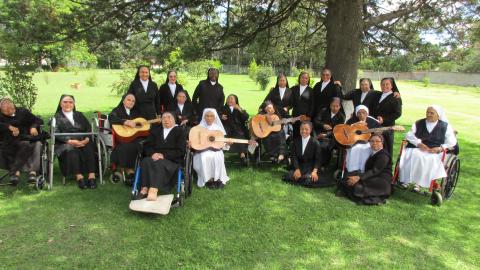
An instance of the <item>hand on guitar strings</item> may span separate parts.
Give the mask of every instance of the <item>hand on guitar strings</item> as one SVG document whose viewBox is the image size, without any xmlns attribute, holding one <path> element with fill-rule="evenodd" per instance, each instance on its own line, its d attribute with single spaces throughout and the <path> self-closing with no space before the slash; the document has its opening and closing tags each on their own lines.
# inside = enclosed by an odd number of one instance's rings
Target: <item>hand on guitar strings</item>
<svg viewBox="0 0 480 270">
<path fill-rule="evenodd" d="M 134 121 L 130 120 L 126 120 L 124 123 L 124 125 L 130 127 L 134 128 L 136 127 L 136 123 Z"/>
</svg>

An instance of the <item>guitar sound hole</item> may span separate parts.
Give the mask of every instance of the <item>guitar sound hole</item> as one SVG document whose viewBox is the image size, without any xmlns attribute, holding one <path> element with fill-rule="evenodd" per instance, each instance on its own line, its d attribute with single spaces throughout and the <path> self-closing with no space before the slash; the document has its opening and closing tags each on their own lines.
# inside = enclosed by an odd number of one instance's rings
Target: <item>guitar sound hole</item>
<svg viewBox="0 0 480 270">
<path fill-rule="evenodd" d="M 363 133 L 359 130 L 357 130 L 354 132 L 358 135 L 361 135 Z"/>
<path fill-rule="evenodd" d="M 210 142 L 214 142 L 215 141 L 215 137 L 213 136 L 209 136 L 208 139 Z"/>
<path fill-rule="evenodd" d="M 138 128 L 142 127 L 142 124 L 141 123 L 137 123 L 134 125 Z"/>
</svg>

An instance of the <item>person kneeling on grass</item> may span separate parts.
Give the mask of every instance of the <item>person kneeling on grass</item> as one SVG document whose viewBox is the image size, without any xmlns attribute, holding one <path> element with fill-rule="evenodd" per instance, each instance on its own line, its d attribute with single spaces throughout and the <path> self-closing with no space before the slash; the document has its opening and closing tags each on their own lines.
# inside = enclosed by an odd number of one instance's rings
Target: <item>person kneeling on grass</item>
<svg viewBox="0 0 480 270">
<path fill-rule="evenodd" d="M 312 130 L 312 122 L 301 122 L 300 129 L 300 133 L 301 137 L 295 139 L 291 145 L 291 158 L 293 169 L 284 176 L 284 181 L 294 184 L 298 184 L 311 187 L 315 187 L 320 185 L 318 171 L 320 169 L 321 161 L 321 151 L 319 143 L 311 134 Z"/>
<path fill-rule="evenodd" d="M 337 196 L 346 196 L 356 203 L 370 205 L 377 205 L 385 203 L 391 192 L 391 185 L 392 173 L 391 169 L 392 165 L 391 157 L 383 147 L 384 139 L 382 135 L 378 134 L 373 134 L 369 140 L 372 152 L 371 156 L 367 160 L 365 164 L 365 171 L 362 173 L 358 172 L 349 172 L 346 177 L 338 182 L 337 187 Z"/>
<path fill-rule="evenodd" d="M 164 112 L 162 116 L 162 125 L 152 127 L 150 134 L 145 143 L 144 150 L 146 156 L 141 163 L 141 189 L 137 199 L 142 199 L 146 198 L 149 202 L 157 200 L 157 195 L 159 191 L 164 192 L 168 192 L 173 188 L 175 181 L 175 176 L 184 159 L 186 144 L 184 131 L 181 127 L 175 126 L 175 119 L 173 114 L 169 112 Z"/>
</svg>

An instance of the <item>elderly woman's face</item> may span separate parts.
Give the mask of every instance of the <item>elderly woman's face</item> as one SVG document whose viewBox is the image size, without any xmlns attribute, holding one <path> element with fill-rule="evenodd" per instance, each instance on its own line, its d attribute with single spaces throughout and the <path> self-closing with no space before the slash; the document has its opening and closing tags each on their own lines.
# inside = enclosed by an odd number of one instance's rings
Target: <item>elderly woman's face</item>
<svg viewBox="0 0 480 270">
<path fill-rule="evenodd" d="M 164 113 L 162 116 L 162 124 L 164 128 L 170 128 L 174 126 L 175 122 L 175 120 L 173 116 L 169 113 Z"/>
<path fill-rule="evenodd" d="M 66 112 L 71 112 L 73 109 L 75 105 L 74 101 L 71 97 L 67 96 L 68 97 L 64 97 L 61 101 L 61 103 L 60 105 L 63 111 Z"/>
<path fill-rule="evenodd" d="M 177 94 L 177 101 L 179 104 L 183 104 L 185 103 L 187 98 L 186 97 L 185 93 L 181 92 Z"/>
<path fill-rule="evenodd" d="M 308 124 L 304 124 L 300 126 L 300 135 L 304 138 L 308 137 L 310 135 L 311 131 L 311 129 L 309 125 Z"/>
<path fill-rule="evenodd" d="M 236 105 L 236 101 L 234 96 L 230 95 L 229 97 L 228 95 L 227 102 L 228 106 L 234 106 Z"/>
<path fill-rule="evenodd" d="M 321 77 L 322 81 L 329 81 L 331 78 L 331 72 L 328 70 L 323 70 L 321 74 Z"/>
<path fill-rule="evenodd" d="M 367 117 L 368 117 L 368 113 L 365 111 L 367 110 L 361 109 L 357 112 L 357 116 L 360 121 L 366 121 Z"/>
<path fill-rule="evenodd" d="M 430 107 L 428 107 L 426 113 L 426 118 L 428 122 L 435 122 L 439 120 L 439 116 L 437 112 L 434 108 Z"/>
<path fill-rule="evenodd" d="M 393 86 L 392 85 L 391 81 L 388 79 L 386 79 L 381 82 L 381 88 L 382 92 L 387 93 L 391 91 Z"/>
<path fill-rule="evenodd" d="M 174 72 L 170 72 L 168 75 L 168 79 L 169 83 L 174 84 L 176 83 L 177 79 L 177 74 Z"/>
<path fill-rule="evenodd" d="M 141 67 L 139 71 L 139 76 L 141 80 L 145 81 L 149 79 L 149 69 L 146 67 Z"/>
<path fill-rule="evenodd" d="M 0 109 L 2 114 L 6 115 L 7 116 L 13 116 L 14 113 L 15 115 L 15 107 L 13 103 L 8 101 L 5 101 L 2 105 Z"/>
<path fill-rule="evenodd" d="M 204 117 L 205 121 L 206 121 L 207 125 L 212 125 L 214 123 L 215 119 L 215 114 L 212 112 L 210 111 L 206 113 Z"/>
<path fill-rule="evenodd" d="M 272 104 L 270 104 L 266 106 L 265 109 L 264 109 L 266 113 L 271 114 L 275 114 L 275 110 Z"/>
<path fill-rule="evenodd" d="M 370 144 L 371 148 L 373 151 L 377 151 L 383 148 L 383 144 L 381 138 L 377 136 L 374 136 L 369 139 Z"/>
<path fill-rule="evenodd" d="M 135 96 L 130 94 L 128 95 L 124 98 L 123 103 L 126 108 L 131 109 L 134 107 L 135 103 Z"/>
<path fill-rule="evenodd" d="M 340 109 L 340 102 L 338 101 L 333 101 L 332 103 L 331 101 L 330 108 L 332 113 L 336 114 Z"/>
<path fill-rule="evenodd" d="M 360 88 L 362 92 L 366 92 L 370 90 L 370 84 L 368 80 L 362 80 L 360 84 Z"/>
</svg>

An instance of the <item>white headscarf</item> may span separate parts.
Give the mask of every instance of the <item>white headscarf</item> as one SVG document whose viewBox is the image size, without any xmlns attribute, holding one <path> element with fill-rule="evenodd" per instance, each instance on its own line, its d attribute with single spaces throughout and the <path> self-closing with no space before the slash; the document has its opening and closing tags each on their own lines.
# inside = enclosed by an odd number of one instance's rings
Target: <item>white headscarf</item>
<svg viewBox="0 0 480 270">
<path fill-rule="evenodd" d="M 211 108 L 205 108 L 203 111 L 201 121 L 199 125 L 210 130 L 217 130 L 221 131 L 225 136 L 226 134 L 226 132 L 217 113 L 215 109 Z M 205 116 L 207 112 L 211 112 L 214 113 L 215 117 L 215 120 L 213 124 L 209 126 L 206 122 L 205 120 Z"/>
<path fill-rule="evenodd" d="M 363 105 L 358 105 L 355 109 L 355 115 L 357 115 L 360 110 L 365 110 L 368 116 L 369 114 L 369 110 L 367 106 Z"/>
<path fill-rule="evenodd" d="M 433 108 L 437 113 L 439 117 L 439 120 L 443 121 L 447 123 L 448 123 L 448 120 L 443 109 L 438 105 L 430 105 L 426 108 L 428 109 L 429 108 Z"/>
</svg>

